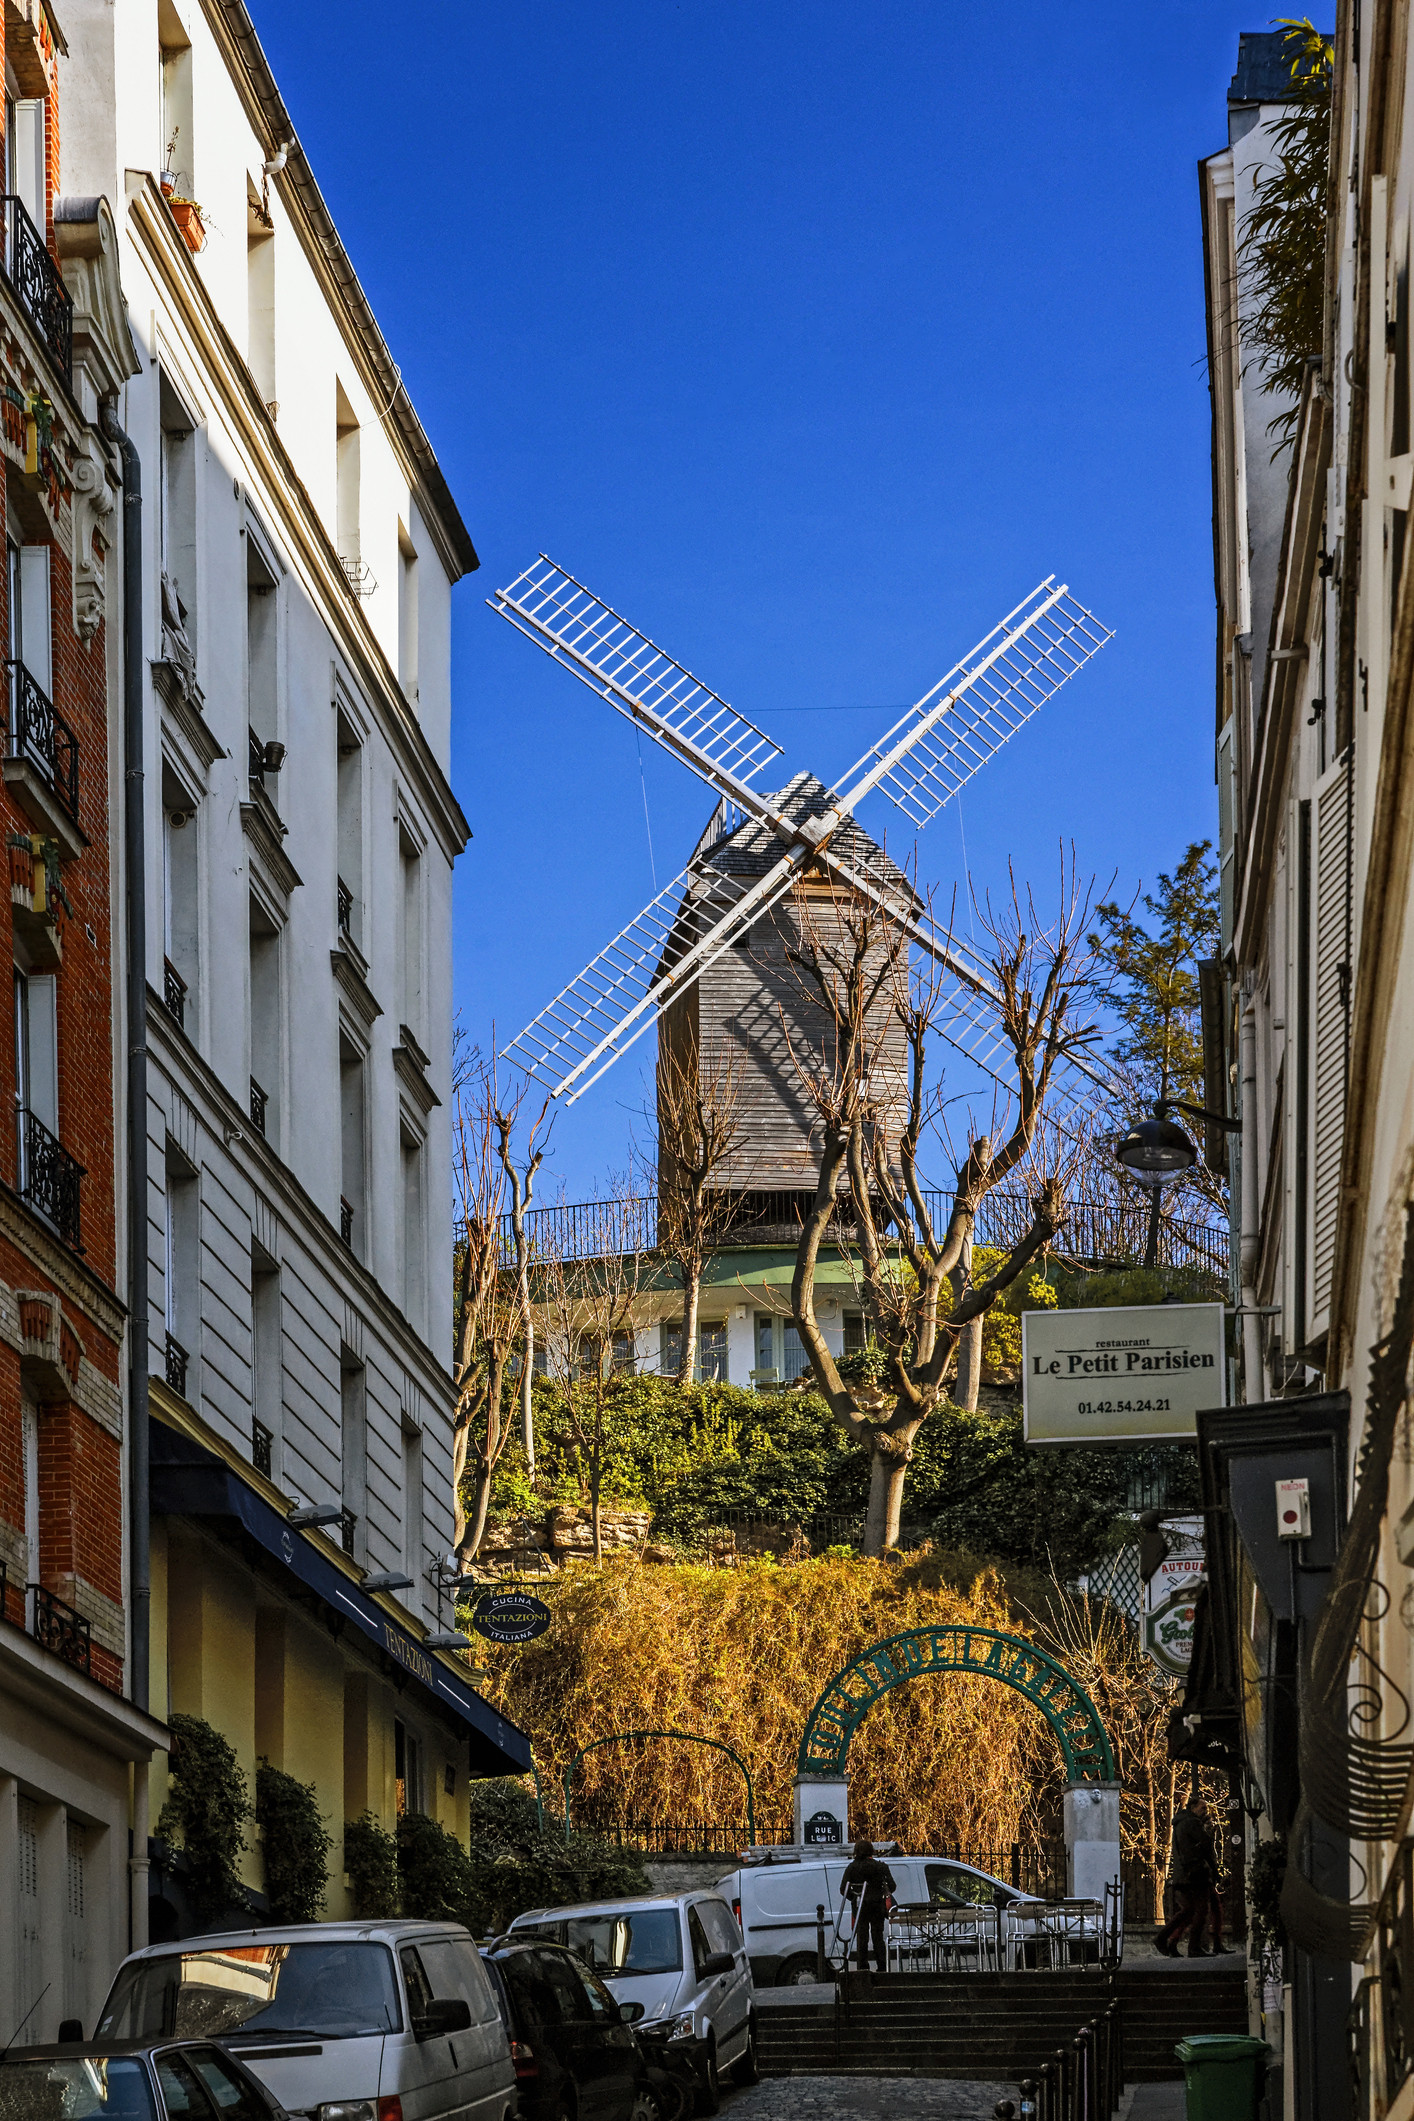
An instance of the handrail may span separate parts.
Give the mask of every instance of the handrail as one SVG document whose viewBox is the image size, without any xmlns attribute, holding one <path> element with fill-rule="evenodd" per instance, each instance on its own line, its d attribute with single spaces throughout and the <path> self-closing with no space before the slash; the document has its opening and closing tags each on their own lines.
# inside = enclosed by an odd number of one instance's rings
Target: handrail
<svg viewBox="0 0 1414 2121">
<path fill-rule="evenodd" d="M 639 1739 L 670 1739 L 704 1745 L 724 1753 L 733 1761 L 742 1774 L 746 1785 L 748 1825 L 748 1847 L 756 1846 L 754 1789 L 750 1773 L 740 1755 L 725 1742 L 699 1734 L 662 1729 L 617 1731 L 583 1746 L 572 1757 L 563 1774 L 565 1810 L 565 1840 L 571 1839 L 570 1791 L 574 1770 L 589 1753 L 605 1745 Z"/>
</svg>

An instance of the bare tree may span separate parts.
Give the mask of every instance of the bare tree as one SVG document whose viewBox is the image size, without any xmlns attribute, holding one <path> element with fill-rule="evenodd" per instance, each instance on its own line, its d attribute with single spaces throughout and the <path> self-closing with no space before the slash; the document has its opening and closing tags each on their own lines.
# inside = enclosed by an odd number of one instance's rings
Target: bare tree
<svg viewBox="0 0 1414 2121">
<path fill-rule="evenodd" d="M 906 936 L 875 907 L 837 889 L 822 914 L 819 891 L 796 893 L 800 975 L 821 1002 L 831 1031 L 816 1054 L 797 1054 L 797 1065 L 820 1122 L 822 1142 L 814 1207 L 801 1232 L 792 1287 L 792 1314 L 815 1378 L 837 1422 L 871 1454 L 864 1552 L 878 1556 L 895 1543 L 912 1444 L 926 1417 L 943 1401 L 958 1342 L 1044 1250 L 1064 1218 L 1064 1169 L 1051 1158 L 1044 1169 L 1034 1162 L 1040 1118 L 1058 1065 L 1096 1036 L 1077 1011 L 1094 981 L 1094 955 L 1084 936 L 1089 902 L 1062 870 L 1062 914 L 1048 930 L 1013 889 L 1005 917 L 988 921 L 1000 1023 L 1014 1070 L 1015 1090 L 998 1134 L 974 1136 L 958 1166 L 947 1227 L 938 1231 L 927 1201 L 919 1158 L 941 1119 L 941 1090 L 930 1074 L 930 1044 L 945 997 L 937 967 L 913 971 Z M 815 1280 L 821 1245 L 845 1217 L 852 1226 L 861 1300 L 885 1364 L 878 1386 L 844 1383 L 815 1316 Z M 982 1282 L 967 1281 L 949 1316 L 941 1314 L 942 1285 L 963 1267 L 982 1197 L 1014 1173 L 1034 1182 L 1029 1223 Z M 897 1026 L 903 1032 L 907 1084 L 897 1084 L 887 1053 Z"/>
<path fill-rule="evenodd" d="M 691 1382 L 697 1341 L 701 1279 L 706 1265 L 729 1225 L 739 1195 L 725 1180 L 734 1173 L 747 1138 L 742 1121 L 742 1058 L 739 1049 L 712 1045 L 700 1050 L 695 1042 L 685 1053 L 669 1048 L 661 1049 L 657 1073 L 658 1191 L 658 1251 L 679 1270 L 683 1295 L 679 1383 Z"/>
<path fill-rule="evenodd" d="M 594 1559 L 602 1560 L 601 1506 L 604 1481 L 618 1437 L 625 1382 L 633 1374 L 636 1301 L 650 1266 L 648 1254 L 638 1246 L 640 1219 L 626 1183 L 579 1212 L 579 1257 L 567 1257 L 562 1249 L 548 1251 L 535 1268 L 546 1320 L 545 1345 L 548 1370 L 555 1383 L 565 1426 L 573 1443 L 590 1503 Z"/>
<path fill-rule="evenodd" d="M 505 1095 L 498 1085 L 494 1051 L 488 1064 L 474 1051 L 458 1055 L 453 1090 L 453 1174 L 460 1234 L 456 1259 L 454 1384 L 456 1395 L 453 1466 L 457 1549 L 467 1560 L 475 1556 L 484 1534 L 494 1475 L 512 1431 L 504 1400 L 511 1359 L 519 1352 L 523 1417 L 530 1461 L 533 1467 L 533 1423 L 529 1410 L 534 1324 L 529 1291 L 524 1209 L 544 1153 L 548 1128 L 548 1102 L 531 1124 L 519 1156 L 515 1144 L 527 1088 Z M 507 1188 L 512 1201 L 514 1269 L 508 1272 L 502 1228 Z M 462 1487 L 470 1467 L 475 1494 L 468 1512 Z"/>
</svg>

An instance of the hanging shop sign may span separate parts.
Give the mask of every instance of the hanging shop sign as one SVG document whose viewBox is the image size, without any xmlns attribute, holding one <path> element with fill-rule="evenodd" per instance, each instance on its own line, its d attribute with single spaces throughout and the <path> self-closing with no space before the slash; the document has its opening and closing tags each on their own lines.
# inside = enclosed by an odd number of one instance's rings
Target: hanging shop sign
<svg viewBox="0 0 1414 2121">
<path fill-rule="evenodd" d="M 478 1602 L 471 1615 L 471 1625 L 482 1638 L 501 1645 L 518 1645 L 534 1640 L 548 1629 L 552 1617 L 550 1609 L 543 1601 L 527 1593 L 511 1591 L 484 1595 Z"/>
<path fill-rule="evenodd" d="M 1124 1443 L 1195 1437 L 1197 1412 L 1226 1404 L 1224 1305 L 1212 1303 L 1023 1312 L 1023 1403 L 1026 1442 L 1034 1444 Z"/>
<path fill-rule="evenodd" d="M 1191 1662 L 1193 1649 L 1197 1580 L 1193 1580 L 1171 1592 L 1145 1614 L 1143 1629 L 1143 1644 L 1148 1655 L 1167 1675 L 1186 1678 Z"/>
</svg>

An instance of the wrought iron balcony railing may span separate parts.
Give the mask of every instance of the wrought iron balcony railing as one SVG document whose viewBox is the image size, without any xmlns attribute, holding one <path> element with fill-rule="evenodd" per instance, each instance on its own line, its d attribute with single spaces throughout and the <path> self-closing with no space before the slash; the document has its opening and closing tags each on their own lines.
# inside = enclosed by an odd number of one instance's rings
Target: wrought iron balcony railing
<svg viewBox="0 0 1414 2121">
<path fill-rule="evenodd" d="M 339 931 L 346 935 L 351 934 L 351 925 L 353 905 L 353 894 L 348 886 L 340 876 L 337 880 L 337 922 Z"/>
<path fill-rule="evenodd" d="M 273 1431 L 257 1418 L 252 1419 L 252 1463 L 255 1469 L 267 1477 L 273 1477 Z"/>
<path fill-rule="evenodd" d="M 20 1194 L 27 1204 L 45 1217 L 73 1249 L 82 1253 L 81 1228 L 80 1184 L 86 1172 L 34 1113 L 24 1106 L 18 1109 Z"/>
<path fill-rule="evenodd" d="M 253 728 L 248 728 L 248 778 L 252 787 L 258 786 L 263 788 L 265 783 L 265 746 Z"/>
<path fill-rule="evenodd" d="M 182 1398 L 186 1398 L 189 1353 L 169 1330 L 165 1335 L 164 1352 L 165 1380 L 170 1389 Z"/>
<path fill-rule="evenodd" d="M 353 1204 L 345 1197 L 341 1196 L 340 1205 L 340 1236 L 345 1245 L 352 1245 L 354 1216 Z"/>
<path fill-rule="evenodd" d="M 79 804 L 78 779 L 79 748 L 76 736 L 24 664 L 17 659 L 7 658 L 10 699 L 10 721 L 7 750 L 11 757 L 28 761 L 46 782 L 69 817 L 77 824 Z"/>
<path fill-rule="evenodd" d="M 6 219 L 5 271 L 25 312 L 69 386 L 72 379 L 72 299 L 36 225 L 18 195 L 5 195 Z"/>
<path fill-rule="evenodd" d="M 179 1026 L 184 1026 L 185 999 L 189 990 L 186 983 L 170 960 L 164 958 L 163 1001 L 168 1012 Z"/>
<path fill-rule="evenodd" d="M 338 1530 L 341 1547 L 345 1554 L 350 1557 L 354 1556 L 355 1532 L 358 1520 L 356 1513 L 346 1508 L 342 1512 L 338 1521 Z"/>
<path fill-rule="evenodd" d="M 31 1604 L 31 1631 L 36 1641 L 86 1676 L 91 1676 L 91 1623 L 76 1609 L 41 1585 L 31 1584 L 26 1587 Z"/>
<path fill-rule="evenodd" d="M 249 1086 L 249 1110 L 252 1123 L 263 1137 L 266 1132 L 266 1122 L 268 1102 L 268 1094 L 252 1075 Z"/>
</svg>

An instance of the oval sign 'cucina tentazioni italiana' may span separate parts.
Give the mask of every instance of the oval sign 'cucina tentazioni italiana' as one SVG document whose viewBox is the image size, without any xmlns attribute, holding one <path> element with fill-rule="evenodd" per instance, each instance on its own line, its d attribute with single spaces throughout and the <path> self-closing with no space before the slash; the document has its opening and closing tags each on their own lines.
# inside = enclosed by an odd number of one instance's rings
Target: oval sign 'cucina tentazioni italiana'
<svg viewBox="0 0 1414 2121">
<path fill-rule="evenodd" d="M 552 1617 L 550 1609 L 543 1601 L 525 1592 L 489 1593 L 479 1601 L 471 1616 L 471 1625 L 482 1638 L 501 1645 L 523 1644 L 535 1639 L 548 1629 Z"/>
</svg>

